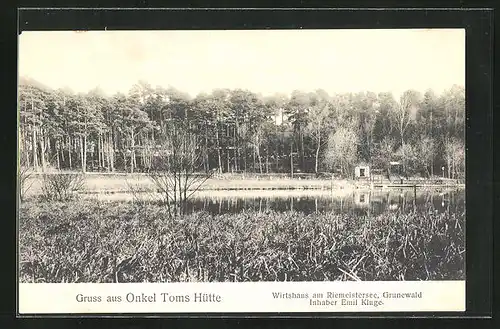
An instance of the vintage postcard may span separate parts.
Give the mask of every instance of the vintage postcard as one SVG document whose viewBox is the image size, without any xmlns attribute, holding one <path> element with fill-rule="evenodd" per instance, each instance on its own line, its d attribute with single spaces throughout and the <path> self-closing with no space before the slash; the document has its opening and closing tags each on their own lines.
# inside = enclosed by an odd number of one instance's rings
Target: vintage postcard
<svg viewBox="0 0 500 329">
<path fill-rule="evenodd" d="M 465 311 L 465 29 L 315 30 L 50 31 L 24 32 L 19 36 L 18 123 L 19 167 L 18 269 L 20 314 L 275 312 L 374 312 Z"/>
</svg>

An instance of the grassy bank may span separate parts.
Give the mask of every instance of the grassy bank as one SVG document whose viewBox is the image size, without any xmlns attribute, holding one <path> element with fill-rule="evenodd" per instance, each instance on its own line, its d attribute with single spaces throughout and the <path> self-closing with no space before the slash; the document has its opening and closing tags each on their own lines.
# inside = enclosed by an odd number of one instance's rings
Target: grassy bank
<svg viewBox="0 0 500 329">
<path fill-rule="evenodd" d="M 190 281 L 234 281 L 391 280 L 441 280 L 464 279 L 464 230 L 465 214 L 409 214 L 389 213 L 370 218 L 355 218 L 346 214 L 315 214 L 307 216 L 296 213 L 244 213 L 215 216 L 199 213 L 175 219 L 169 219 L 164 208 L 149 204 L 140 208 L 128 203 L 105 203 L 81 200 L 67 203 L 23 203 L 20 207 L 19 231 L 20 247 L 20 282 L 167 282 Z"/>
</svg>

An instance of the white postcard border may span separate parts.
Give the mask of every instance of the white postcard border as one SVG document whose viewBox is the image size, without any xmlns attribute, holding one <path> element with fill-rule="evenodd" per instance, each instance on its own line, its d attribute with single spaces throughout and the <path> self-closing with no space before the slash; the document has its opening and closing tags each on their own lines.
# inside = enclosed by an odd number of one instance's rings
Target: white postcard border
<svg viewBox="0 0 500 329">
<path fill-rule="evenodd" d="M 379 282 L 290 282 L 194 283 L 141 283 L 95 284 L 82 283 L 70 284 L 23 283 L 19 285 L 19 314 L 42 314 L 145 313 L 221 313 L 338 312 L 465 312 L 465 281 L 381 281 Z"/>
</svg>

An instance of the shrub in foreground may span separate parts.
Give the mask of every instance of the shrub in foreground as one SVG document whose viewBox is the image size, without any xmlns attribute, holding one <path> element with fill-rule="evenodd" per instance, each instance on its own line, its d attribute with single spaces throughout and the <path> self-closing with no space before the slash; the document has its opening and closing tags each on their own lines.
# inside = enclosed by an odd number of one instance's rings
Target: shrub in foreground
<svg viewBox="0 0 500 329">
<path fill-rule="evenodd" d="M 63 203 L 25 203 L 20 206 L 20 281 L 25 282 L 168 282 L 191 281 L 313 281 L 336 280 L 445 280 L 464 279 L 464 230 L 465 214 L 386 213 L 375 217 L 354 217 L 348 214 L 319 213 L 306 216 L 299 213 L 247 213 L 212 216 L 203 212 L 171 219 L 164 207 L 148 205 L 139 209 L 128 203 L 105 203 L 80 201 Z"/>
<path fill-rule="evenodd" d="M 41 194 L 41 198 L 48 201 L 51 200 L 63 201 L 75 198 L 78 192 L 82 190 L 85 183 L 85 178 L 82 173 L 60 172 L 56 172 L 54 173 L 47 173 L 42 176 Z"/>
</svg>

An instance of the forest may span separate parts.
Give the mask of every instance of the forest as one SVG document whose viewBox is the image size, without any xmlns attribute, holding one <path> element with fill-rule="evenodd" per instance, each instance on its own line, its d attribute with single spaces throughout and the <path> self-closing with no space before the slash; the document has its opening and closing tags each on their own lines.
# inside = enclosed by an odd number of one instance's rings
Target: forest
<svg viewBox="0 0 500 329">
<path fill-rule="evenodd" d="M 215 89 L 210 94 L 200 93 L 195 97 L 171 87 L 154 87 L 143 80 L 132 86 L 127 94 L 119 93 L 109 96 L 97 87 L 86 93 L 76 93 L 66 88 L 54 90 L 33 79 L 21 77 L 19 81 L 18 103 L 19 119 L 19 155 L 21 165 L 39 171 L 51 169 L 90 172 L 148 172 L 157 156 L 170 151 L 163 146 L 167 130 L 178 129 L 189 132 L 195 140 L 195 150 L 200 160 L 198 165 L 200 172 L 241 173 L 335 173 L 342 177 L 352 177 L 355 164 L 366 163 L 381 171 L 387 170 L 393 161 L 400 163 L 406 176 L 463 178 L 465 170 L 465 87 L 455 85 L 440 94 L 430 90 L 423 92 L 408 90 L 396 97 L 390 92 L 379 93 L 369 92 L 329 94 L 322 89 L 313 92 L 293 91 L 290 95 L 278 94 L 267 96 L 241 89 Z"/>
</svg>

